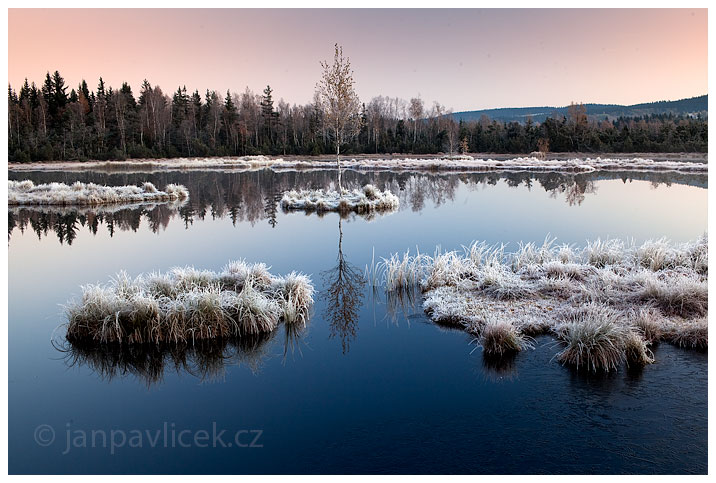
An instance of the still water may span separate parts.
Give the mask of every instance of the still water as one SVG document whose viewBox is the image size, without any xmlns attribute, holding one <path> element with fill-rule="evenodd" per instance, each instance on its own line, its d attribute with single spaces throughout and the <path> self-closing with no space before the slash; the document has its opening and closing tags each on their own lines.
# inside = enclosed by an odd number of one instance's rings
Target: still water
<svg viewBox="0 0 716 483">
<path fill-rule="evenodd" d="M 124 173 L 10 173 L 10 179 L 73 182 L 77 180 L 116 185 L 153 181 L 160 189 L 167 183 L 182 183 L 191 190 L 189 203 L 103 210 L 9 210 L 9 472 L 16 473 L 701 473 L 707 472 L 707 354 L 661 344 L 655 350 L 657 363 L 636 374 L 625 370 L 600 376 L 577 373 L 551 359 L 559 349 L 553 338 L 539 337 L 537 347 L 500 366 L 487 365 L 467 334 L 436 327 L 423 315 L 419 301 L 394 301 L 370 289 L 363 274 L 371 260 L 408 250 L 458 249 L 476 239 L 516 248 L 520 241 L 542 241 L 548 235 L 580 247 L 595 237 L 633 238 L 636 243 L 664 236 L 678 243 L 696 238 L 707 230 L 707 179 L 705 175 L 604 173 L 570 176 L 555 174 L 476 174 L 344 173 L 345 184 L 356 187 L 369 182 L 400 195 L 400 211 L 372 218 L 284 214 L 277 203 L 285 189 L 331 187 L 336 172 L 194 172 Z M 131 275 L 185 265 L 215 270 L 237 258 L 266 263 L 279 275 L 296 269 L 311 275 L 318 293 L 311 318 L 303 332 L 288 332 L 282 326 L 270 336 L 181 353 L 154 350 L 117 353 L 69 347 L 62 343 L 62 304 L 79 295 L 82 284 L 104 282 L 122 269 Z M 339 289 L 350 303 L 335 299 Z"/>
</svg>

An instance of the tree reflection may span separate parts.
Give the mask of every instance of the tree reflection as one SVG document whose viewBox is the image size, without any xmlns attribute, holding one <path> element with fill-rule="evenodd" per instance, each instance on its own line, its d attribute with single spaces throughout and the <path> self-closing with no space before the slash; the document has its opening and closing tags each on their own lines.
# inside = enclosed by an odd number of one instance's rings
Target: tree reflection
<svg viewBox="0 0 716 483">
<path fill-rule="evenodd" d="M 550 197 L 556 199 L 559 194 L 563 194 L 567 203 L 569 206 L 580 205 L 584 200 L 586 194 L 593 194 L 597 191 L 596 186 L 593 180 L 579 177 L 573 177 L 561 181 L 555 188 L 550 191 Z"/>
<path fill-rule="evenodd" d="M 87 207 L 41 206 L 15 206 L 9 208 L 9 240 L 14 228 L 18 228 L 23 233 L 29 226 L 39 239 L 48 236 L 50 231 L 56 235 L 60 244 L 65 244 L 71 245 L 76 238 L 80 229 L 86 227 L 89 232 L 96 236 L 100 225 L 105 224 L 111 238 L 114 234 L 117 227 L 122 231 L 137 231 L 141 225 L 142 219 L 146 219 L 150 230 L 155 233 L 167 227 L 171 219 L 175 217 L 184 202 L 153 203 L 112 206 Z"/>
<path fill-rule="evenodd" d="M 14 207 L 9 209 L 8 226 L 9 241 L 15 228 L 22 232 L 29 227 L 40 239 L 53 232 L 61 243 L 71 244 L 83 228 L 95 235 L 103 224 L 111 236 L 117 231 L 138 230 L 144 220 L 153 233 L 166 228 L 173 218 L 181 219 L 187 229 L 197 220 L 230 218 L 234 225 L 244 222 L 253 224 L 265 222 L 275 229 L 280 221 L 278 205 L 283 192 L 293 189 L 308 189 L 325 188 L 333 182 L 335 174 L 332 170 L 314 171 L 276 172 L 265 170 L 253 172 L 196 172 L 136 173 L 112 174 L 92 172 L 72 174 L 36 173 L 31 176 L 36 183 L 44 183 L 61 180 L 70 183 L 76 180 L 106 184 L 138 184 L 148 180 L 159 186 L 174 183 L 186 185 L 190 192 L 190 199 L 181 205 L 169 204 L 87 208 L 36 207 Z M 380 171 L 376 172 L 346 171 L 343 175 L 344 186 L 349 190 L 371 183 L 382 190 L 389 190 L 399 198 L 401 208 L 419 212 L 430 202 L 437 206 L 454 200 L 461 185 L 473 190 L 502 183 L 511 188 L 525 187 L 529 191 L 538 185 L 553 197 L 563 199 L 568 205 L 579 205 L 590 195 L 596 193 L 597 182 L 601 180 L 620 179 L 626 183 L 635 180 L 647 181 L 654 186 L 678 184 L 707 188 L 707 175 L 701 174 L 669 172 L 599 172 L 578 174 L 521 172 L 429 173 Z"/>
<path fill-rule="evenodd" d="M 321 273 L 323 284 L 326 288 L 321 295 L 325 302 L 324 317 L 328 321 L 331 338 L 337 337 L 341 340 L 342 351 L 345 355 L 350 350 L 350 344 L 356 336 L 360 309 L 363 303 L 364 287 L 367 281 L 362 271 L 345 259 L 342 250 L 342 223 L 343 219 L 339 216 L 339 233 L 338 256 L 336 266 Z"/>
</svg>

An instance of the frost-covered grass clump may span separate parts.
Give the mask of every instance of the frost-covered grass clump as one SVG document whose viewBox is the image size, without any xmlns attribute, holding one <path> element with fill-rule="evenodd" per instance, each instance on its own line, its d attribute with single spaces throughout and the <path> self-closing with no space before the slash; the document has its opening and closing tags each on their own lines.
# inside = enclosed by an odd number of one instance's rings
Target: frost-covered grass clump
<svg viewBox="0 0 716 483">
<path fill-rule="evenodd" d="M 532 348 L 533 344 L 531 338 L 521 333 L 515 328 L 511 322 L 489 317 L 486 322 L 479 335 L 478 342 L 483 349 L 485 355 L 489 357 L 501 357 L 519 352 L 528 348 Z"/>
<path fill-rule="evenodd" d="M 81 299 L 70 303 L 66 308 L 68 320 L 67 339 L 71 342 L 88 340 L 99 343 L 153 343 L 192 344 L 198 341 L 257 335 L 273 331 L 282 320 L 287 324 L 305 324 L 313 301 L 313 286 L 309 277 L 294 272 L 284 277 L 270 275 L 265 264 L 250 264 L 241 260 L 229 263 L 220 273 L 188 267 L 171 269 L 167 274 L 153 273 L 132 279 L 122 272 L 108 284 L 83 286 Z"/>
<path fill-rule="evenodd" d="M 432 256 L 421 254 L 394 255 L 377 264 L 372 277 L 376 284 L 384 284 L 388 292 L 420 291 L 423 295 L 423 308 L 434 322 L 460 327 L 475 335 L 488 356 L 519 351 L 531 345 L 524 338 L 550 332 L 565 346 L 557 358 L 564 363 L 590 371 L 613 371 L 624 361 L 630 366 L 642 366 L 654 361 L 649 346 L 660 341 L 667 341 L 683 347 L 706 349 L 708 337 L 708 241 L 705 235 L 692 242 L 675 245 L 664 239 L 648 241 L 640 245 L 612 239 L 590 241 L 581 249 L 568 245 L 558 245 L 549 238 L 542 244 L 521 244 L 515 253 L 505 253 L 505 246 L 474 243 L 461 251 L 437 252 Z"/>
<path fill-rule="evenodd" d="M 629 364 L 640 366 L 654 362 L 645 340 L 627 325 L 620 321 L 621 314 L 613 308 L 597 304 L 589 304 L 574 310 L 555 328 L 555 332 L 565 345 L 562 351 L 557 354 L 557 358 L 563 363 L 592 371 L 602 371 L 616 370 L 621 363 L 625 361 Z"/>
<path fill-rule="evenodd" d="M 8 185 L 8 205 L 83 205 L 124 204 L 150 202 L 179 201 L 188 199 L 189 191 L 182 185 L 169 184 L 161 192 L 152 183 L 146 182 L 139 186 L 130 185 L 126 186 L 106 186 L 90 183 L 76 182 L 70 185 L 56 182 L 36 185 L 31 180 L 17 181 L 9 180 Z"/>
<path fill-rule="evenodd" d="M 342 193 L 335 191 L 313 190 L 293 190 L 285 193 L 281 201 L 281 205 L 284 210 L 300 210 L 319 213 L 333 211 L 344 213 L 354 212 L 360 214 L 367 214 L 377 212 L 390 212 L 399 209 L 399 198 L 388 191 L 382 191 L 369 184 L 360 189 L 355 189 L 351 191 L 344 189 Z"/>
</svg>

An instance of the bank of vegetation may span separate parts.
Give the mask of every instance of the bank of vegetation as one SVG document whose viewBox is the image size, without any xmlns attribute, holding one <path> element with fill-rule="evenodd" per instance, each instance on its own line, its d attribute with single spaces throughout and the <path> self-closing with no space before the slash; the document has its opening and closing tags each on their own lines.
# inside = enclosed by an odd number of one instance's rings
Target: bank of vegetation
<svg viewBox="0 0 716 483">
<path fill-rule="evenodd" d="M 432 256 L 421 254 L 396 254 L 377 265 L 371 278 L 377 284 L 383 282 L 387 292 L 398 297 L 415 290 L 422 292 L 424 310 L 435 323 L 459 327 L 474 335 L 477 343 L 482 346 L 486 357 L 500 357 L 534 347 L 534 336 L 552 334 L 561 344 L 561 351 L 556 356 L 559 361 L 585 371 L 608 371 L 617 369 L 622 363 L 639 367 L 654 362 L 653 345 L 663 341 L 694 349 L 706 349 L 708 345 L 708 244 L 705 236 L 693 242 L 676 246 L 663 239 L 648 241 L 641 245 L 629 244 L 613 239 L 591 241 L 582 250 L 547 239 L 542 245 L 531 243 L 522 245 L 513 253 L 506 253 L 504 247 L 475 243 L 461 251 L 437 252 Z"/>
</svg>

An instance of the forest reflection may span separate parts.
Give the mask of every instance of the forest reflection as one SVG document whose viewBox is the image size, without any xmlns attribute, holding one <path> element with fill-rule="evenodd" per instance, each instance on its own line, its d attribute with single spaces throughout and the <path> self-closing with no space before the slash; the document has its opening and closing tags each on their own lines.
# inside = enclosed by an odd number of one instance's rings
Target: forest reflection
<svg viewBox="0 0 716 483">
<path fill-rule="evenodd" d="M 31 179 L 37 183 L 57 181 L 70 183 L 75 181 L 92 182 L 110 185 L 133 184 L 149 181 L 160 187 L 170 183 L 184 184 L 191 192 L 189 201 L 181 204 L 153 204 L 97 208 L 13 207 L 8 210 L 8 241 L 16 229 L 23 233 L 30 228 L 40 239 L 53 233 L 61 244 L 71 245 L 81 230 L 86 230 L 95 235 L 103 224 L 111 237 L 117 231 L 138 231 L 143 219 L 154 234 L 165 229 L 174 219 L 180 219 L 187 229 L 197 220 L 230 218 L 233 224 L 247 222 L 253 225 L 264 221 L 274 228 L 278 224 L 279 204 L 283 192 L 292 189 L 313 189 L 334 187 L 335 175 L 334 171 L 303 172 L 299 171 L 277 173 L 270 170 L 252 172 L 165 172 L 148 174 L 134 173 L 33 173 L 29 176 L 24 173 L 10 173 L 10 179 Z M 454 199 L 459 187 L 464 184 L 470 191 L 503 182 L 510 187 L 539 188 L 571 206 L 579 205 L 590 195 L 596 193 L 596 182 L 600 180 L 619 179 L 626 183 L 635 180 L 647 180 L 654 186 L 680 184 L 707 188 L 707 175 L 670 172 L 646 173 L 599 173 L 577 174 L 518 172 L 495 172 L 455 174 L 346 171 L 343 184 L 351 190 L 370 182 L 382 190 L 388 189 L 399 197 L 402 210 L 421 211 L 428 201 L 439 206 Z"/>
</svg>

